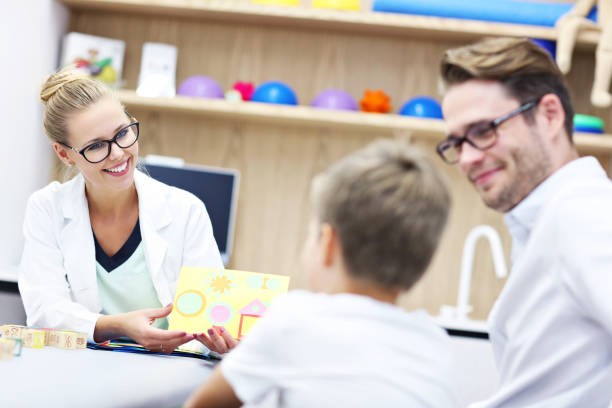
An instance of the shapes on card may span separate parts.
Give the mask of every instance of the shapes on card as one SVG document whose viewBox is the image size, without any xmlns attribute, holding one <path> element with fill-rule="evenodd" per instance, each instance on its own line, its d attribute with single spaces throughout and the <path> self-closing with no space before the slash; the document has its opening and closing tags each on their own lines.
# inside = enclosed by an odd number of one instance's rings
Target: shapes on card
<svg viewBox="0 0 612 408">
<path fill-rule="evenodd" d="M 264 284 L 265 278 L 260 275 L 254 274 L 248 277 L 246 282 L 248 287 L 255 290 L 257 289 L 261 289 Z"/>
<path fill-rule="evenodd" d="M 263 302 L 259 299 L 255 299 L 240 310 L 239 313 L 242 315 L 258 317 L 261 317 L 267 308 Z"/>
<path fill-rule="evenodd" d="M 229 303 L 225 302 L 216 302 L 218 303 L 211 304 L 207 311 L 207 315 L 208 319 L 213 325 L 220 326 L 225 326 L 234 316 L 234 311 L 232 307 Z"/>
<path fill-rule="evenodd" d="M 206 299 L 205 295 L 200 292 L 196 290 L 187 290 L 182 293 L 177 297 L 175 305 L 176 307 L 176 311 L 186 317 L 193 317 L 198 315 L 205 309 L 206 305 Z"/>
<path fill-rule="evenodd" d="M 279 279 L 275 278 L 268 278 L 266 281 L 265 287 L 268 289 L 275 291 L 279 289 L 281 287 L 281 283 Z"/>
<path fill-rule="evenodd" d="M 175 310 L 177 310 L 178 300 L 185 291 L 198 290 L 205 298 L 205 303 L 203 311 L 197 315 L 187 316 L 183 313 L 172 313 L 169 320 L 169 330 L 179 330 L 193 333 L 200 332 L 212 326 L 222 327 L 226 330 L 235 338 L 242 336 L 246 335 L 252 325 L 264 311 L 277 295 L 288 292 L 289 276 L 284 276 L 245 271 L 190 267 L 181 268 L 181 273 L 177 286 L 175 300 Z M 190 350 L 192 346 L 184 345 L 181 349 Z M 244 316 L 238 311 L 244 311 Z"/>
<path fill-rule="evenodd" d="M 240 315 L 240 320 L 238 330 L 238 338 L 240 339 L 244 333 L 250 330 L 251 326 L 255 323 L 255 321 L 263 315 L 267 309 L 266 305 L 259 299 L 255 299 L 244 307 L 239 311 Z"/>
<path fill-rule="evenodd" d="M 233 282 L 234 278 L 233 272 L 224 270 L 218 270 L 210 273 L 210 278 L 205 282 L 209 287 L 206 293 L 211 293 L 218 298 L 222 295 L 230 294 L 232 288 L 237 287 L 237 284 Z"/>
</svg>

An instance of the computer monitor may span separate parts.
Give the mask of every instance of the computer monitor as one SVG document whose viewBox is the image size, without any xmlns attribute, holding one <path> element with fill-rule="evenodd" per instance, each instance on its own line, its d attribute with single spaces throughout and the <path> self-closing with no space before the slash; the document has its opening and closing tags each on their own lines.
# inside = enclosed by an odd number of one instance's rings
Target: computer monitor
<svg viewBox="0 0 612 408">
<path fill-rule="evenodd" d="M 171 158 L 165 158 L 161 156 L 147 156 L 143 162 L 145 168 L 150 176 L 166 184 L 177 187 L 190 192 L 204 202 L 213 227 L 213 233 L 224 263 L 228 264 L 232 250 L 239 181 L 239 171 L 234 169 L 218 168 L 198 165 L 184 164 L 181 159 Z"/>
</svg>

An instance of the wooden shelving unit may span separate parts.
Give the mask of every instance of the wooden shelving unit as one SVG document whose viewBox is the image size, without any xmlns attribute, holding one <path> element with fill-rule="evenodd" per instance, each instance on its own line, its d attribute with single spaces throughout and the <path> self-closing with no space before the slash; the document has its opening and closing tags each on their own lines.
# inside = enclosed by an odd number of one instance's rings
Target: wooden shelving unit
<svg viewBox="0 0 612 408">
<path fill-rule="evenodd" d="M 422 16 L 366 11 L 346 11 L 297 7 L 283 7 L 268 5 L 262 5 L 224 0 L 154 0 L 62 0 L 63 3 L 75 10 L 90 10 L 157 15 L 168 17 L 175 17 L 216 20 L 239 23 L 268 24 L 287 27 L 298 27 L 312 30 L 323 29 L 348 32 L 401 35 L 413 38 L 468 40 L 489 36 L 527 37 L 554 40 L 556 36 L 554 28 L 536 26 Z M 598 42 L 599 32 L 581 32 L 577 42 L 579 46 L 593 47 Z"/>
<path fill-rule="evenodd" d="M 275 105 L 252 102 L 230 102 L 218 99 L 206 99 L 182 97 L 178 96 L 173 98 L 153 98 L 138 96 L 133 90 L 121 90 L 116 92 L 122 102 L 129 107 L 142 108 L 164 112 L 180 112 L 205 116 L 248 121 L 264 122 L 280 125 L 303 126 L 316 126 L 351 130 L 355 129 L 384 132 L 399 130 L 435 140 L 441 140 L 444 136 L 444 123 L 440 120 L 416 118 L 390 114 L 383 115 L 359 112 L 339 111 L 319 109 L 306 106 L 297 106 Z M 612 153 L 612 135 L 602 135 L 583 133 L 576 133 L 575 138 L 576 145 L 581 151 L 603 153 Z"/>
<path fill-rule="evenodd" d="M 311 178 L 341 157 L 382 136 L 412 141 L 433 157 L 432 145 L 444 138 L 445 128 L 443 121 L 400 116 L 321 110 L 306 106 L 322 89 L 341 88 L 357 98 L 366 89 L 382 89 L 390 96 L 396 111 L 402 102 L 417 95 L 439 96 L 438 65 L 445 50 L 489 36 L 529 37 L 554 40 L 555 28 L 366 11 L 358 12 L 252 4 L 251 0 L 59 0 L 71 10 L 70 31 L 124 40 L 126 48 L 122 74 L 126 90 L 117 91 L 120 99 L 146 127 L 147 136 L 140 145 L 141 154 L 158 154 L 181 157 L 190 163 L 238 169 L 241 173 L 240 198 L 231 268 L 292 275 L 292 288 L 304 288 L 307 282 L 299 267 L 299 255 L 310 216 L 309 202 Z M 423 308 L 436 315 L 443 304 L 455 304 L 464 238 L 475 225 L 488 224 L 500 231 L 506 255 L 512 246 L 501 215 L 488 210 L 458 169 L 434 158 L 433 163 L 446 176 L 453 201 L 453 212 L 437 255 L 425 276 L 400 304 L 408 309 Z M 174 45 L 179 49 L 176 78 L 177 84 L 194 75 L 212 76 L 226 90 L 237 80 L 260 84 L 271 79 L 288 83 L 305 106 L 287 106 L 188 98 L 144 98 L 134 92 L 138 82 L 141 52 L 144 42 L 159 42 Z M 588 100 L 593 73 L 593 52 L 600 35 L 594 31 L 581 34 L 568 80 L 577 112 L 595 115 L 612 124 L 611 112 L 593 109 Z M 474 308 L 473 319 L 485 318 L 504 283 L 491 272 L 492 260 L 488 251 L 480 251 L 474 270 L 474 282 L 470 297 Z M 576 134 L 575 141 L 582 154 L 594 154 L 610 172 L 612 148 L 612 135 Z"/>
</svg>

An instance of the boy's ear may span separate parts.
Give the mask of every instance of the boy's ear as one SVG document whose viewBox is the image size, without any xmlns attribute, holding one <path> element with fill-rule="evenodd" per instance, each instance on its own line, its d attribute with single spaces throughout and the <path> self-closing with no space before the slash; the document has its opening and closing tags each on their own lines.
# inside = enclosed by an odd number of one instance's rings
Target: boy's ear
<svg viewBox="0 0 612 408">
<path fill-rule="evenodd" d="M 321 229 L 320 244 L 323 265 L 327 267 L 331 266 L 336 260 L 336 252 L 339 247 L 338 237 L 336 231 L 331 225 L 325 223 L 321 225 Z"/>
</svg>

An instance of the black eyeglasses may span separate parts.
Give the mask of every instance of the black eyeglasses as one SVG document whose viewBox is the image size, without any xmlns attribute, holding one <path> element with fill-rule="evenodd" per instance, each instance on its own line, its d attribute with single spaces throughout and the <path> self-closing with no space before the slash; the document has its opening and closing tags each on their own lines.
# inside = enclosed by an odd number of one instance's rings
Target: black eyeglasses
<svg viewBox="0 0 612 408">
<path fill-rule="evenodd" d="M 501 117 L 491 121 L 478 122 L 470 126 L 464 136 L 460 137 L 452 135 L 448 136 L 447 139 L 439 143 L 436 148 L 437 152 L 446 163 L 451 164 L 458 163 L 462 145 L 465 141 L 478 150 L 485 150 L 493 146 L 497 140 L 497 128 L 503 123 L 513 117 L 525 112 L 534 107 L 539 103 L 540 99 L 523 104 L 517 109 Z"/>
<path fill-rule="evenodd" d="M 96 141 L 80 150 L 79 150 L 62 142 L 59 143 L 83 156 L 89 163 L 98 163 L 106 159 L 111 154 L 112 143 L 114 143 L 118 146 L 123 149 L 127 148 L 135 144 L 139 136 L 139 121 L 135 121 L 119 130 L 112 139 Z"/>
</svg>

